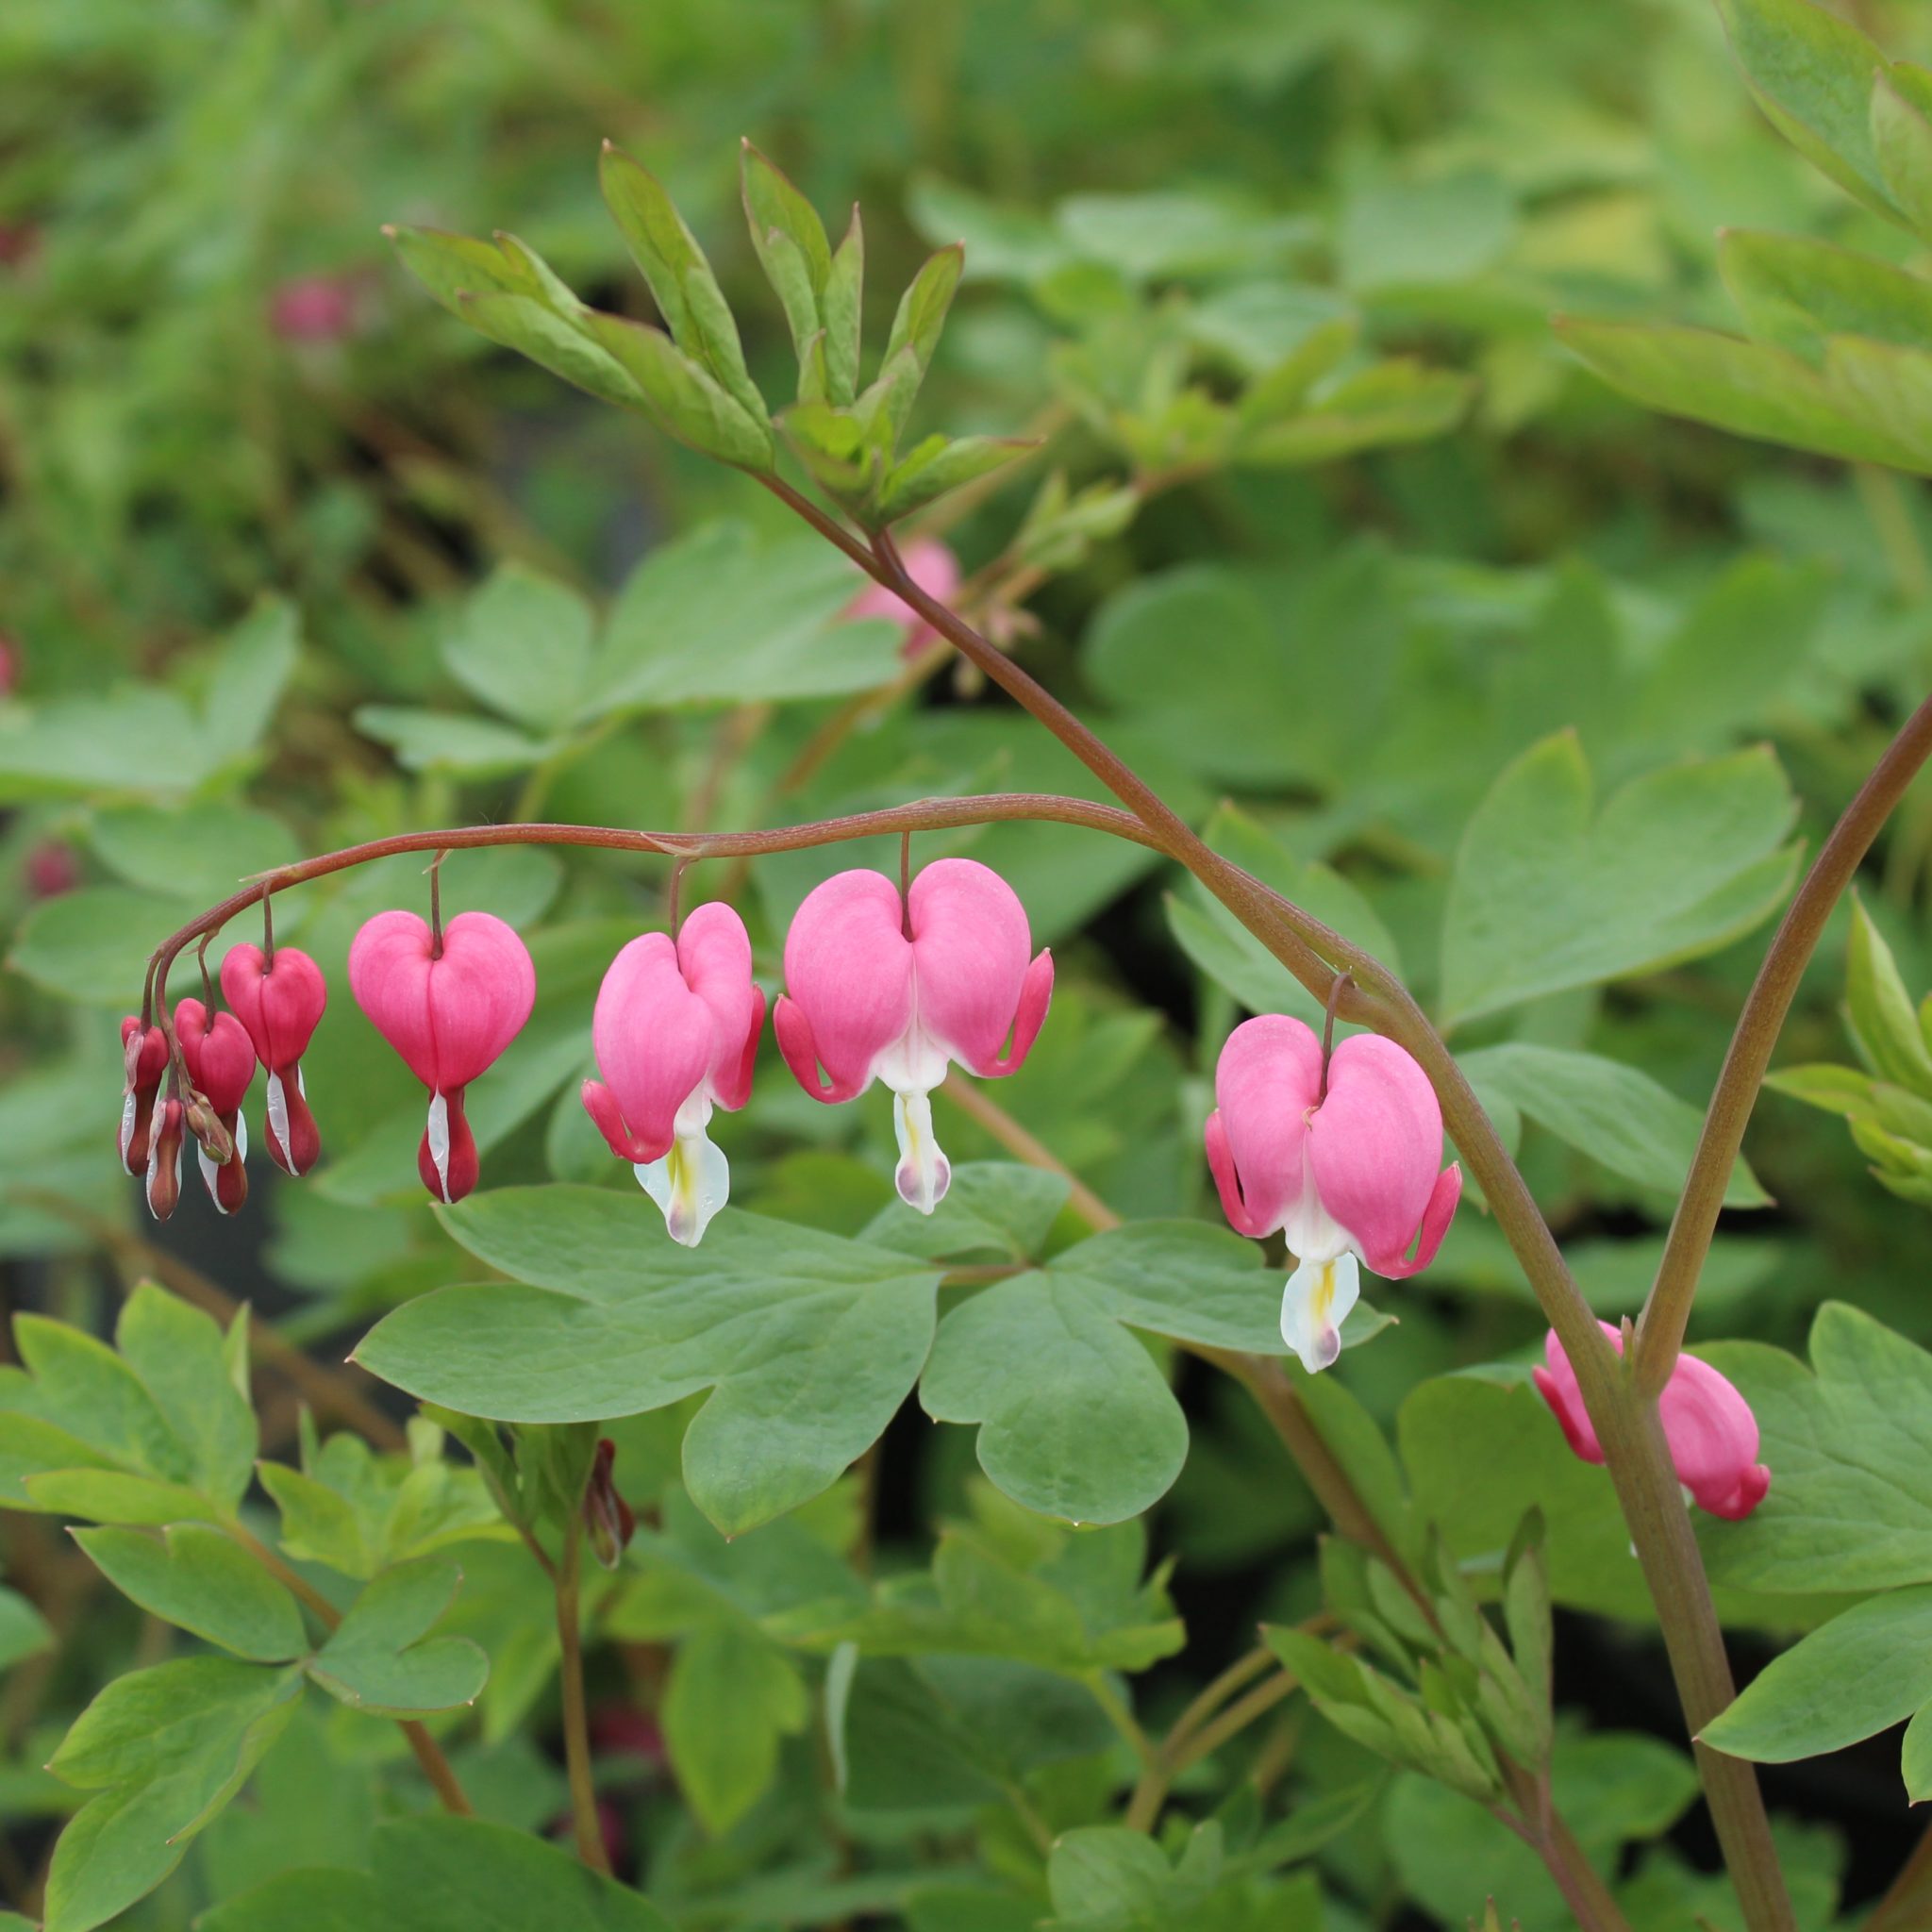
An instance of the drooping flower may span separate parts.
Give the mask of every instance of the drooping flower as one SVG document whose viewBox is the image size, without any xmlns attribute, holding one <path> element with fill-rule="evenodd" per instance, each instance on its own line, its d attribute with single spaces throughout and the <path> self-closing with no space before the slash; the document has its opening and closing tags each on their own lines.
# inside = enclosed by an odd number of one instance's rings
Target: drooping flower
<svg viewBox="0 0 1932 1932">
<path fill-rule="evenodd" d="M 907 543 L 902 558 L 908 575 L 919 589 L 941 604 L 949 604 L 962 579 L 958 559 L 950 547 L 937 538 L 923 537 Z M 937 635 L 915 609 L 895 592 L 874 581 L 846 607 L 847 617 L 884 619 L 903 625 L 902 657 L 914 658 Z"/>
<path fill-rule="evenodd" d="M 171 1093 L 158 1108 L 149 1141 L 144 1185 L 146 1200 L 155 1219 L 164 1222 L 170 1218 L 178 1203 L 185 1135 L 185 1111 L 182 1100 Z"/>
<path fill-rule="evenodd" d="M 1745 1396 L 1721 1372 L 1697 1357 L 1680 1354 L 1659 1400 L 1659 1416 L 1677 1477 L 1695 1504 L 1713 1515 L 1737 1522 L 1750 1515 L 1769 1491 L 1771 1474 L 1757 1459 L 1760 1431 Z M 1605 1456 L 1584 1405 L 1574 1369 L 1554 1329 L 1545 1341 L 1546 1367 L 1533 1371 L 1536 1387 L 1555 1415 L 1574 1453 L 1587 1462 L 1602 1465 Z M 1621 1355 L 1624 1343 L 1621 1330 L 1609 1323 L 1599 1324 L 1607 1341 Z"/>
<path fill-rule="evenodd" d="M 673 1240 L 695 1247 L 710 1219 L 729 1195 L 729 1163 L 706 1132 L 714 1106 L 733 1112 L 749 1097 L 755 1056 L 765 1011 L 765 996 L 752 980 L 751 946 L 741 920 L 729 906 L 710 902 L 693 910 L 674 941 L 664 933 L 645 934 L 626 943 L 605 974 L 594 1008 L 593 1045 L 603 1081 L 586 1080 L 582 1091 L 584 1106 L 616 1156 L 632 1163 L 641 1185 L 663 1211 Z"/>
<path fill-rule="evenodd" d="M 220 976 L 223 992 L 267 1075 L 265 1115 L 269 1151 L 275 1163 L 292 1176 L 307 1174 L 320 1156 L 319 1130 L 308 1104 L 299 1063 L 327 1006 L 327 989 L 324 974 L 312 958 L 298 949 L 282 945 L 270 956 L 250 942 L 233 946 L 223 960 Z"/>
<path fill-rule="evenodd" d="M 175 1002 L 173 1021 L 190 1079 L 205 1099 L 228 1138 L 229 1158 L 223 1162 L 206 1139 L 198 1144 L 199 1164 L 205 1186 L 219 1210 L 225 1215 L 239 1211 L 247 1196 L 245 1117 L 240 1112 L 255 1071 L 256 1054 L 247 1031 L 232 1012 L 211 1014 L 200 1000 L 190 997 Z"/>
<path fill-rule="evenodd" d="M 947 1191 L 951 1168 L 933 1138 L 929 1094 L 954 1060 L 981 1077 L 1008 1075 L 1024 1063 L 1047 1011 L 1053 986 L 1052 954 L 1044 950 L 1029 963 L 1030 934 L 1024 911 L 1010 887 L 988 867 L 967 859 L 946 858 L 922 870 L 904 903 L 895 883 L 876 872 L 853 869 L 825 881 L 808 896 L 791 924 L 783 957 L 787 990 L 774 1009 L 774 1028 L 784 1058 L 807 1091 L 826 1104 L 851 1100 L 877 1078 L 892 1090 L 899 1158 L 895 1179 L 902 1198 L 929 1214 Z"/>
<path fill-rule="evenodd" d="M 419 1150 L 418 1172 L 431 1194 L 447 1204 L 464 1198 L 477 1184 L 479 1163 L 475 1141 L 464 1114 L 464 1090 L 498 1058 L 526 1023 L 535 1002 L 535 970 L 527 950 L 512 927 L 492 914 L 469 910 L 443 925 L 439 947 L 429 924 L 409 910 L 391 910 L 375 916 L 361 927 L 350 948 L 348 966 L 352 992 L 361 1009 L 431 1093 L 427 1124 Z"/>
<path fill-rule="evenodd" d="M 1224 1208 L 1236 1231 L 1258 1239 L 1281 1230 L 1298 1264 L 1283 1291 L 1282 1339 L 1311 1374 L 1331 1366 L 1340 1353 L 1340 1324 L 1359 1296 L 1358 1263 L 1384 1276 L 1402 1278 L 1428 1266 L 1449 1226 L 1461 1192 L 1460 1164 L 1441 1171 L 1442 1130 L 1439 1103 L 1424 1071 L 1404 1048 L 1375 1035 L 1345 1038 L 1324 1060 L 1322 1042 L 1307 1024 L 1289 1016 L 1264 1015 L 1243 1022 L 1225 1041 L 1216 1070 L 1217 1110 L 1206 1122 L 1206 1150 Z"/>
<path fill-rule="evenodd" d="M 153 1024 L 143 1027 L 139 1018 L 129 1014 L 121 1023 L 125 1072 L 124 1102 L 118 1138 L 118 1151 L 125 1171 L 130 1174 L 144 1173 L 149 1159 L 153 1115 L 169 1058 L 167 1040 L 160 1026 Z"/>
<path fill-rule="evenodd" d="M 325 342 L 340 341 L 354 333 L 357 322 L 357 291 L 351 280 L 344 275 L 316 275 L 285 281 L 274 291 L 269 303 L 269 323 L 275 333 L 285 341 L 300 342 Z"/>
</svg>

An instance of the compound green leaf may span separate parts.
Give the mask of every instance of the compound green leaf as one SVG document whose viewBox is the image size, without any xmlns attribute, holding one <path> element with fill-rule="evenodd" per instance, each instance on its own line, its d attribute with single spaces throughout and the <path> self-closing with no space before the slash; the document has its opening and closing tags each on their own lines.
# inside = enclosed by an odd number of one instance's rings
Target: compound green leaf
<svg viewBox="0 0 1932 1932">
<path fill-rule="evenodd" d="M 453 1602 L 462 1578 L 455 1562 L 428 1557 L 383 1572 L 365 1587 L 308 1668 L 311 1677 L 333 1696 L 358 1708 L 403 1717 L 418 1716 L 475 1703 L 488 1676 L 488 1658 L 469 1638 L 427 1636 Z"/>
<path fill-rule="evenodd" d="M 228 1535 L 208 1525 L 172 1524 L 158 1537 L 132 1529 L 103 1527 L 75 1531 L 75 1541 L 112 1584 L 142 1608 L 241 1657 L 262 1662 L 285 1662 L 307 1655 L 309 1643 L 294 1598 Z"/>
</svg>

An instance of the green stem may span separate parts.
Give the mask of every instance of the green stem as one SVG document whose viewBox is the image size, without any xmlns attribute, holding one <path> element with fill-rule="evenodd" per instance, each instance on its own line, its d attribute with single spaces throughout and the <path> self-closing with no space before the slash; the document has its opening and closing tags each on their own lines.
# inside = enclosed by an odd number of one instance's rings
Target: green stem
<svg viewBox="0 0 1932 1932">
<path fill-rule="evenodd" d="M 270 1547 L 235 1519 L 223 1524 L 229 1535 L 307 1607 L 325 1629 L 332 1631 L 341 1623 L 341 1615 L 323 1594 Z M 474 1809 L 454 1772 L 433 1737 L 420 1721 L 397 1719 L 398 1725 L 445 1810 L 459 1816 L 474 1815 Z"/>
<path fill-rule="evenodd" d="M 589 1742 L 580 1630 L 580 1595 L 582 1527 L 579 1516 L 574 1510 L 555 1574 L 557 1622 L 562 1656 L 560 1672 L 565 1754 L 576 1848 L 582 1863 L 608 1876 L 611 1871 L 597 1813 Z"/>
<path fill-rule="evenodd" d="M 1909 717 L 1838 822 L 1783 917 L 1742 1009 L 1707 1109 L 1693 1160 L 1636 1335 L 1636 1386 L 1648 1397 L 1662 1391 L 1680 1351 L 1701 1269 L 1712 1240 L 1724 1191 L 1782 1024 L 1828 918 L 1874 841 L 1932 750 L 1932 696 Z"/>
<path fill-rule="evenodd" d="M 1088 1674 L 1082 1679 L 1099 1707 L 1118 1734 L 1133 1752 L 1145 1772 L 1159 1761 L 1157 1749 L 1104 1672 L 1095 1671 Z"/>
<path fill-rule="evenodd" d="M 1401 981 L 1379 961 L 1221 858 L 1127 766 L 1035 679 L 911 580 L 887 533 L 869 545 L 778 478 L 759 479 L 817 530 L 903 601 L 1073 751 L 1148 828 L 1152 842 L 1192 872 L 1320 1001 L 1330 999 L 1338 973 L 1351 974 L 1361 988 L 1338 1001 L 1340 1016 L 1374 1027 L 1408 1049 L 1430 1076 L 1441 1105 L 1445 1125 L 1474 1176 L 1575 1371 L 1587 1411 L 1600 1439 L 1656 1605 L 1690 1732 L 1708 1720 L 1710 1698 L 1730 1690 L 1722 1635 L 1662 1432 L 1632 1394 L 1625 1366 L 1605 1340 L 1524 1181 L 1447 1047 Z M 1794 1925 L 1756 1776 L 1750 1766 L 1699 1750 L 1698 1762 L 1724 1856 L 1751 1932 L 1790 1932 Z M 1294 1452 L 1289 1430 L 1307 1421 L 1283 1376 L 1283 1390 L 1272 1392 L 1271 1415 Z M 1334 1500 L 1309 1469 L 1324 1507 L 1360 1503 L 1342 1471 Z M 1258 1396 L 1266 1386 L 1264 1364 L 1249 1373 Z"/>
<path fill-rule="evenodd" d="M 1932 1830 L 1927 1831 L 1866 1923 L 1864 1932 L 1925 1932 L 1932 1927 Z"/>
</svg>

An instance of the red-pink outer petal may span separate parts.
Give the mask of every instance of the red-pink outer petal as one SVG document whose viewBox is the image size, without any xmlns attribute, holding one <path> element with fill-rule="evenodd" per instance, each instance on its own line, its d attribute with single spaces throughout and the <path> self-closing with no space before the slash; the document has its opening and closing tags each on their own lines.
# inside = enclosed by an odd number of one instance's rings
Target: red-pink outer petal
<svg viewBox="0 0 1932 1932">
<path fill-rule="evenodd" d="M 991 1075 L 1011 1073 L 1022 1063 L 1044 1016 L 1052 987 L 1052 958 L 1045 953 L 1029 967 L 1030 931 L 1024 908 L 1008 884 L 989 868 L 970 859 L 945 858 L 924 867 L 910 884 L 909 905 L 919 1017 L 924 1030 L 975 1074 Z M 1012 1033 L 1013 1052 L 1004 1059 L 1001 1051 Z"/>
<path fill-rule="evenodd" d="M 913 951 L 903 936 L 900 894 L 891 881 L 876 872 L 855 868 L 824 881 L 807 897 L 791 923 L 783 954 L 787 993 L 777 1003 L 774 1024 L 785 1060 L 808 1094 L 828 1102 L 850 1099 L 867 1085 L 877 1055 L 905 1033 L 912 1015 Z M 829 1088 L 820 1081 L 821 1065 L 830 1081 Z"/>
<path fill-rule="evenodd" d="M 512 928 L 491 913 L 462 912 L 444 925 L 441 954 L 432 959 L 430 927 L 415 913 L 392 909 L 366 922 L 351 946 L 348 964 L 352 992 L 366 1015 L 428 1089 L 447 1094 L 473 1082 L 496 1060 L 525 1024 L 535 1002 L 535 971 L 526 947 Z"/>
<path fill-rule="evenodd" d="M 272 961 L 266 959 L 261 948 L 246 941 L 231 948 L 223 960 L 220 976 L 223 992 L 235 1015 L 247 1031 L 260 1063 L 272 1073 L 291 1067 L 305 1053 L 327 1006 L 327 986 L 321 969 L 307 953 L 292 947 L 278 947 Z"/>
<path fill-rule="evenodd" d="M 1225 1211 L 1238 1231 L 1257 1237 L 1275 1231 L 1301 1195 L 1308 1113 L 1315 1105 L 1322 1075 L 1321 1041 L 1302 1021 L 1281 1015 L 1261 1015 L 1246 1021 L 1230 1034 L 1218 1058 L 1215 1085 L 1218 1113 L 1208 1122 L 1208 1151 Z"/>
</svg>

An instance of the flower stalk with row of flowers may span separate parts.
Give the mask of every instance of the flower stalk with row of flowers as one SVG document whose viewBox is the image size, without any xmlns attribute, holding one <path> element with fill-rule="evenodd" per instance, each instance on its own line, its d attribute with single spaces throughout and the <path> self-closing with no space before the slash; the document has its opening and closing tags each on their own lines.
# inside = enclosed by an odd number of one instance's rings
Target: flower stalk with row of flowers
<svg viewBox="0 0 1932 1932">
<path fill-rule="evenodd" d="M 300 1070 L 328 997 L 315 962 L 272 937 L 231 948 L 218 971 L 225 1000 L 167 997 L 170 968 L 250 908 L 326 874 L 406 851 L 431 854 L 431 917 L 398 908 L 368 921 L 349 954 L 351 992 L 428 1094 L 418 1174 L 438 1201 L 460 1200 L 479 1178 L 463 1100 L 528 1019 L 537 990 L 529 952 L 510 926 L 488 914 L 436 915 L 435 865 L 459 849 L 523 842 L 602 846 L 693 862 L 1007 820 L 1056 820 L 1147 845 L 1192 874 L 1328 1011 L 1327 1036 L 1282 1014 L 1251 1018 L 1223 1046 L 1204 1152 L 1231 1225 L 1256 1240 L 1281 1234 L 1295 1262 L 1281 1299 L 1283 1345 L 1311 1373 L 1332 1366 L 1362 1268 L 1396 1279 L 1426 1267 L 1458 1207 L 1462 1167 L 1441 1165 L 1445 1126 L 1535 1292 L 1551 1329 L 1537 1384 L 1577 1455 L 1608 1466 L 1659 1619 L 1691 1739 L 1732 1700 L 1732 1676 L 1687 1508 L 1748 1515 L 1769 1485 L 1748 1405 L 1717 1371 L 1681 1354 L 1686 1320 L 1733 1161 L 1799 974 L 1860 858 L 1932 746 L 1932 702 L 1909 720 L 1822 849 L 1773 941 L 1737 1029 L 1643 1316 L 1621 1331 L 1597 1324 L 1515 1164 L 1436 1027 L 1383 963 L 1224 858 L 1000 645 L 949 606 L 944 574 L 908 569 L 891 525 L 992 467 L 1001 453 L 977 438 L 897 455 L 897 439 L 958 279 L 958 251 L 941 251 L 908 291 L 878 383 L 858 391 L 854 257 L 798 248 L 796 193 L 761 160 L 747 163 L 746 208 L 800 349 L 801 402 L 782 425 L 824 503 L 778 475 L 774 441 L 702 256 L 655 181 L 627 158 L 606 156 L 606 191 L 670 325 L 670 335 L 582 308 L 520 244 L 408 234 L 398 245 L 439 297 L 478 326 L 755 477 L 908 611 L 921 644 L 940 639 L 1024 708 L 1107 785 L 1122 808 L 1029 793 L 942 800 L 767 831 L 693 835 L 520 823 L 400 835 L 277 869 L 189 923 L 153 954 L 142 1010 L 124 1023 L 127 1079 L 119 1152 L 163 1218 L 175 1204 L 188 1138 L 216 1206 L 232 1212 L 246 1200 L 243 1095 L 262 1066 L 270 1157 L 292 1176 L 315 1165 L 324 1130 L 308 1112 Z M 1033 955 L 1024 909 L 1005 881 L 974 860 L 945 859 L 901 876 L 843 872 L 807 898 L 784 945 L 784 991 L 771 1014 L 781 1054 L 808 1094 L 838 1105 L 880 1080 L 893 1091 L 900 1197 L 928 1214 L 945 1194 L 951 1171 L 933 1135 L 929 1095 L 952 1061 L 985 1078 L 1017 1070 L 1048 1015 L 1053 961 Z M 766 1013 L 742 921 L 715 902 L 622 948 L 598 992 L 585 1107 L 606 1142 L 664 1213 L 667 1239 L 695 1246 L 728 1192 L 728 1169 L 706 1131 L 713 1108 L 742 1106 Z M 1794 1924 L 1753 1769 L 1698 1744 L 1698 1765 L 1725 1860 L 1752 1932 L 1787 1932 Z M 1428 1583 L 1372 1538 L 1350 1474 L 1311 1430 L 1292 1382 L 1273 1360 L 1217 1356 L 1257 1396 L 1339 1526 L 1372 1545 L 1428 1621 L 1440 1615 Z M 1502 1788 L 1583 1924 L 1607 1932 L 1624 1921 L 1551 1813 L 1546 1771 L 1505 1759 Z"/>
</svg>

